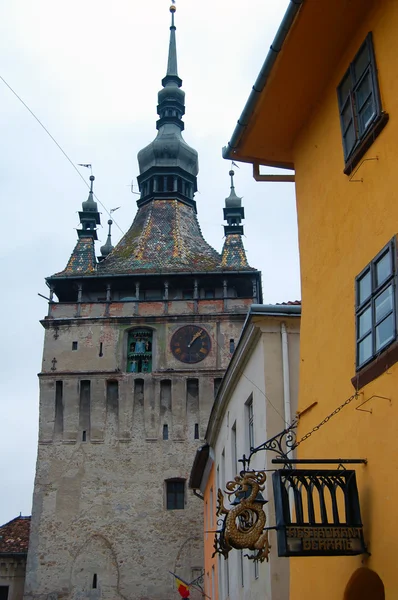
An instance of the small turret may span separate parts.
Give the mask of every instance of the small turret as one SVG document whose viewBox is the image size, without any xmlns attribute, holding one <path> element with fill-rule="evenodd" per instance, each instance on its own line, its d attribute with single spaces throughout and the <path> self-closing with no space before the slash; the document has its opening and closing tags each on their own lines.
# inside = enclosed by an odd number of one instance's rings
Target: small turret
<svg viewBox="0 0 398 600">
<path fill-rule="evenodd" d="M 96 226 L 100 224 L 100 216 L 98 210 L 97 204 L 94 200 L 93 193 L 93 183 L 95 178 L 92 174 L 90 177 L 90 191 L 87 200 L 82 203 L 82 211 L 79 212 L 79 216 L 82 229 L 78 231 L 78 238 L 90 236 L 95 240 L 97 240 Z"/>
<path fill-rule="evenodd" d="M 236 195 L 233 178 L 235 173 L 230 169 L 229 174 L 231 179 L 230 194 L 225 200 L 224 217 L 228 224 L 224 226 L 225 235 L 234 234 L 238 234 L 243 235 L 243 226 L 239 225 L 244 217 L 244 209 L 242 206 L 242 198 Z"/>
<path fill-rule="evenodd" d="M 233 176 L 234 178 L 234 171 L 230 169 L 229 174 L 231 179 L 230 194 L 225 200 L 224 217 L 228 224 L 224 226 L 225 240 L 222 252 L 222 263 L 223 267 L 233 267 L 239 269 L 248 267 L 248 264 L 245 251 L 242 240 L 242 236 L 245 231 L 241 222 L 244 217 L 244 209 L 242 206 L 242 198 L 237 196 L 235 190 Z"/>
</svg>

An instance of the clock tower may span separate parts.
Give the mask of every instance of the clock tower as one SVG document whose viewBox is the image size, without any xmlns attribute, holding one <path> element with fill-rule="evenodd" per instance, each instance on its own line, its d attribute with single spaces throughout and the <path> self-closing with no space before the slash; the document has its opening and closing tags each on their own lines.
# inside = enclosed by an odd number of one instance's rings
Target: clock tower
<svg viewBox="0 0 398 600">
<path fill-rule="evenodd" d="M 225 242 L 220 254 L 204 240 L 198 222 L 195 195 L 197 189 L 198 155 L 182 138 L 185 97 L 177 70 L 176 35 L 173 5 L 167 72 L 158 96 L 157 137 L 138 154 L 140 196 L 134 221 L 120 242 L 113 248 L 110 233 L 98 259 L 95 252 L 96 228 L 100 221 L 91 178 L 91 190 L 79 213 L 81 223 L 77 243 L 64 270 L 46 279 L 50 290 L 49 313 L 42 322 L 45 332 L 43 359 L 40 381 L 40 418 L 38 455 L 25 592 L 25 599 L 100 599 L 162 600 L 173 597 L 174 573 L 189 582 L 202 573 L 202 503 L 186 486 L 195 452 L 202 442 L 215 394 L 238 339 L 250 303 L 261 302 L 260 272 L 248 266 L 242 242 L 244 211 L 231 175 L 231 192 L 225 202 Z"/>
</svg>

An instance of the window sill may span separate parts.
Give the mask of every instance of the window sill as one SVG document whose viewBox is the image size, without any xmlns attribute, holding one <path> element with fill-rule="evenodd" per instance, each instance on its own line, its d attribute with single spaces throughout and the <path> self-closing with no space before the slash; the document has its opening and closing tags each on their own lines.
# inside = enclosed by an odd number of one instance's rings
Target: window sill
<svg viewBox="0 0 398 600">
<path fill-rule="evenodd" d="M 351 175 L 353 171 L 375 140 L 384 128 L 389 119 L 389 114 L 383 111 L 375 120 L 366 136 L 362 140 L 347 161 L 344 170 L 344 174 Z"/>
<path fill-rule="evenodd" d="M 396 340 L 369 364 L 359 370 L 351 380 L 352 385 L 357 391 L 384 373 L 394 364 L 398 361 L 398 340 Z"/>
</svg>

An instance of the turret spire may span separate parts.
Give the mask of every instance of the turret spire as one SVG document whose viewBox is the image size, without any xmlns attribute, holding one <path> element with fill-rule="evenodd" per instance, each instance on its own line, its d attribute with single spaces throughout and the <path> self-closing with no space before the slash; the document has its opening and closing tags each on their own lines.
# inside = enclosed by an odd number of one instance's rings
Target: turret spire
<svg viewBox="0 0 398 600">
<path fill-rule="evenodd" d="M 109 227 L 107 240 L 105 244 L 100 248 L 102 258 L 105 258 L 113 249 L 114 248 L 111 242 L 111 228 L 113 223 L 112 219 L 108 219 L 108 225 Z"/>
<path fill-rule="evenodd" d="M 222 263 L 224 267 L 235 267 L 239 269 L 248 267 L 248 264 L 244 247 L 242 241 L 242 236 L 244 231 L 241 222 L 244 218 L 244 209 L 242 206 L 242 199 L 236 195 L 234 184 L 234 171 L 230 169 L 229 174 L 231 179 L 230 192 L 229 196 L 225 199 L 224 218 L 227 222 L 227 225 L 224 225 L 225 240 L 222 252 Z"/>
<path fill-rule="evenodd" d="M 224 226 L 224 231 L 226 236 L 230 234 L 243 234 L 243 227 L 241 224 L 242 219 L 244 219 L 244 209 L 242 206 L 242 199 L 236 195 L 234 184 L 234 171 L 230 169 L 229 174 L 231 180 L 230 191 L 230 195 L 225 199 L 224 218 L 227 221 L 228 225 Z"/>
<path fill-rule="evenodd" d="M 80 222 L 82 226 L 82 230 L 78 230 L 78 238 L 90 236 L 97 240 L 96 226 L 100 224 L 100 217 L 97 204 L 94 200 L 93 193 L 93 185 L 95 178 L 92 174 L 90 177 L 90 189 L 88 197 L 86 201 L 82 203 L 82 211 L 79 212 Z"/>
</svg>

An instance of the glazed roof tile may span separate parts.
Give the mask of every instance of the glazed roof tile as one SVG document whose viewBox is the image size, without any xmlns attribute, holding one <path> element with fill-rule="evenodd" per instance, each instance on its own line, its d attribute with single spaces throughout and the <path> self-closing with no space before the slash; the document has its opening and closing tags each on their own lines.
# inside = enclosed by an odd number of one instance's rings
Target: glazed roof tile
<svg viewBox="0 0 398 600">
<path fill-rule="evenodd" d="M 94 245 L 94 240 L 92 236 L 88 236 L 86 237 L 80 237 L 78 240 L 65 269 L 53 276 L 70 276 L 86 274 L 93 274 L 96 269 L 96 261 Z"/>
<path fill-rule="evenodd" d="M 28 549 L 31 517 L 27 517 L 19 516 L 0 527 L 0 554 L 16 554 L 27 553 Z"/>
<path fill-rule="evenodd" d="M 142 272 L 150 273 L 165 272 L 204 272 L 241 269 L 252 270 L 242 259 L 239 265 L 236 260 L 232 260 L 232 250 L 228 259 L 224 261 L 219 253 L 208 244 L 203 237 L 194 208 L 174 199 L 153 201 L 139 208 L 131 228 L 105 260 L 98 265 L 97 270 L 98 274 L 130 274 Z"/>
<path fill-rule="evenodd" d="M 242 236 L 239 234 L 228 234 L 225 240 L 222 253 L 222 264 L 223 268 L 246 269 L 250 268 L 247 261 L 245 250 L 243 245 Z"/>
</svg>

